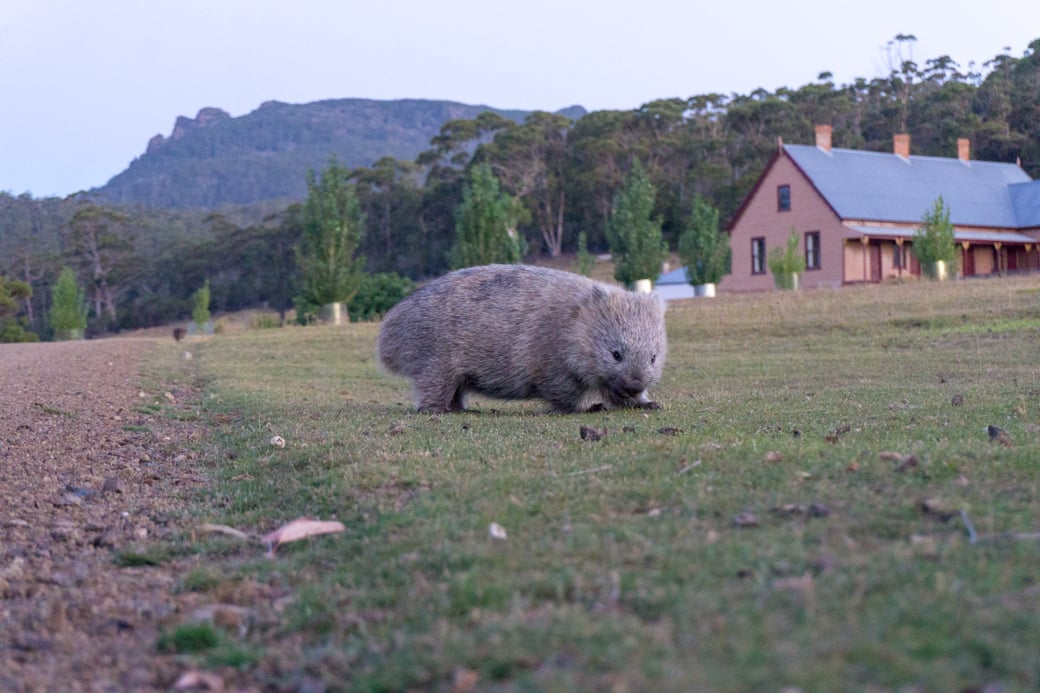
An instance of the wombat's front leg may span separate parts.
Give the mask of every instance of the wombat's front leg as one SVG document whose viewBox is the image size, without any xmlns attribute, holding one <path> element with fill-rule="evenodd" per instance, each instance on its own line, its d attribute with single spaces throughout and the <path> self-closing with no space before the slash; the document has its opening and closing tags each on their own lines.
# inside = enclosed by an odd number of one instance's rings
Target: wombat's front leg
<svg viewBox="0 0 1040 693">
<path fill-rule="evenodd" d="M 660 405 L 657 401 L 650 400 L 645 390 L 637 397 L 620 399 L 609 397 L 604 402 L 597 402 L 586 409 L 588 411 L 593 412 L 627 408 L 654 410 L 660 409 Z"/>
<path fill-rule="evenodd" d="M 653 410 L 660 409 L 660 405 L 658 402 L 651 400 L 644 390 L 639 396 L 640 397 L 634 399 L 631 404 L 627 404 L 625 405 L 634 408 Z"/>
</svg>

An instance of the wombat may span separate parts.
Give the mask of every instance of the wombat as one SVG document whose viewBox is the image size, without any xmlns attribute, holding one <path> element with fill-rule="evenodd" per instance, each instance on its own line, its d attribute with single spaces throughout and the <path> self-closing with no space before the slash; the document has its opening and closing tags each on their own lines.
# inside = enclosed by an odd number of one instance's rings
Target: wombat
<svg viewBox="0 0 1040 693">
<path fill-rule="evenodd" d="M 413 379 L 416 408 L 421 412 L 437 413 L 462 410 L 468 391 L 502 399 L 546 399 L 557 412 L 576 412 L 627 407 L 657 409 L 645 391 L 659 381 L 667 350 L 663 301 L 655 295 L 638 294 L 564 271 L 521 265 L 489 265 L 458 270 L 436 279 L 400 302 L 385 317 L 377 341 L 377 359 L 387 370 Z"/>
</svg>

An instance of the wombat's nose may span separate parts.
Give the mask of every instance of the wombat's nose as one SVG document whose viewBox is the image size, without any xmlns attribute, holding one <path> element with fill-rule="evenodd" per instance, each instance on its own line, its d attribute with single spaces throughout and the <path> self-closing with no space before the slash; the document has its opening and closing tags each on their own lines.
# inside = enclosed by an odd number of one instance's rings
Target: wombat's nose
<svg viewBox="0 0 1040 693">
<path fill-rule="evenodd" d="M 633 397 L 641 393 L 646 389 L 642 379 L 634 378 L 625 381 L 623 386 L 625 394 L 630 397 Z"/>
</svg>

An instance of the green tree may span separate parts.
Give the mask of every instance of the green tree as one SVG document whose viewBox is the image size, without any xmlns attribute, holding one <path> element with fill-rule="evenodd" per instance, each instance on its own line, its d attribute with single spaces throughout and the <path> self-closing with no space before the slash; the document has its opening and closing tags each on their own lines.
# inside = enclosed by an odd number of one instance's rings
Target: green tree
<svg viewBox="0 0 1040 693">
<path fill-rule="evenodd" d="M 210 321 L 210 303 L 211 293 L 209 280 L 207 279 L 202 286 L 193 295 L 193 308 L 192 312 L 193 320 L 200 331 L 204 329 L 205 325 Z"/>
<path fill-rule="evenodd" d="M 117 304 L 131 289 L 141 258 L 134 253 L 135 238 L 131 231 L 131 218 L 126 214 L 92 204 L 87 204 L 78 210 L 69 222 L 70 239 L 81 268 L 80 275 L 88 277 L 88 294 L 96 316 L 108 322 L 110 326 L 117 323 Z"/>
<path fill-rule="evenodd" d="M 680 235 L 678 243 L 678 254 L 686 269 L 687 279 L 692 286 L 719 282 L 729 269 L 731 255 L 728 236 L 719 230 L 719 211 L 698 195 L 694 199 L 692 211 Z"/>
<path fill-rule="evenodd" d="M 456 240 L 451 252 L 453 268 L 459 268 L 496 263 L 518 263 L 526 250 L 526 243 L 518 232 L 517 227 L 522 217 L 521 208 L 517 201 L 501 192 L 498 182 L 488 164 L 477 164 L 470 172 L 469 182 L 463 192 L 462 202 L 456 211 Z"/>
<path fill-rule="evenodd" d="M 932 207 L 924 214 L 921 226 L 917 229 L 912 237 L 911 251 L 921 264 L 922 271 L 928 276 L 936 277 L 936 262 L 952 263 L 956 258 L 956 249 L 953 225 L 950 221 L 949 211 L 940 195 L 934 202 Z"/>
<path fill-rule="evenodd" d="M 607 227 L 608 240 L 615 265 L 615 278 L 629 287 L 640 279 L 657 279 L 668 252 L 667 246 L 663 240 L 660 220 L 653 218 L 655 199 L 655 190 L 640 161 L 636 159 L 620 190 L 615 196 L 611 215 Z"/>
<path fill-rule="evenodd" d="M 339 302 L 348 303 L 358 290 L 363 272 L 364 257 L 357 255 L 363 235 L 365 220 L 356 195 L 348 180 L 349 170 L 340 166 L 333 160 L 318 179 L 311 171 L 307 180 L 308 193 L 302 212 L 302 237 L 298 248 L 297 259 L 302 281 L 302 298 L 311 305 L 318 306 Z"/>
<path fill-rule="evenodd" d="M 352 322 L 377 319 L 384 315 L 395 305 L 415 290 L 415 285 L 412 280 L 394 273 L 378 273 L 364 276 L 359 289 L 350 303 L 349 308 L 349 317 Z"/>
<path fill-rule="evenodd" d="M 55 334 L 55 338 L 61 340 L 82 338 L 87 322 L 88 309 L 86 303 L 85 294 L 77 282 L 75 274 L 71 268 L 64 267 L 52 289 L 52 307 L 49 315 L 50 325 Z"/>
<path fill-rule="evenodd" d="M 16 317 L 31 296 L 32 290 L 28 283 L 8 278 L 0 274 L 0 342 L 31 342 L 38 341 L 38 337 L 35 333 L 25 330 L 23 322 Z"/>
<path fill-rule="evenodd" d="M 595 262 L 595 256 L 589 252 L 587 245 L 587 236 L 584 230 L 578 233 L 577 244 L 577 252 L 575 262 L 575 271 L 584 276 L 591 276 L 592 274 Z"/>
<path fill-rule="evenodd" d="M 783 248 L 775 247 L 770 250 L 767 257 L 767 263 L 774 278 L 775 285 L 779 289 L 797 289 L 796 276 L 802 273 L 805 269 L 805 258 L 798 250 L 799 238 L 796 231 L 793 227 Z"/>
</svg>

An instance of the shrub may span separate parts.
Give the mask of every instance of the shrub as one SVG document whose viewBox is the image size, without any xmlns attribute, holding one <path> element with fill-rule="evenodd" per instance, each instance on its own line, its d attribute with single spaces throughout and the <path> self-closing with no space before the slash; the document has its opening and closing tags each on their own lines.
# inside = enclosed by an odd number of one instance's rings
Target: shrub
<svg viewBox="0 0 1040 693">
<path fill-rule="evenodd" d="M 395 305 L 416 289 L 413 281 L 394 273 L 378 273 L 363 276 L 358 291 L 350 302 L 348 308 L 349 317 L 352 322 L 372 320 L 382 317 Z"/>
<path fill-rule="evenodd" d="M 208 278 L 204 284 L 193 296 L 193 310 L 192 312 L 193 320 L 201 332 L 210 320 L 211 316 L 209 308 L 210 300 L 210 286 Z"/>
<path fill-rule="evenodd" d="M 595 263 L 595 256 L 588 251 L 587 242 L 587 235 L 585 231 L 581 231 L 578 235 L 577 240 L 577 252 L 575 260 L 575 270 L 577 273 L 587 277 L 591 277 Z"/>
<path fill-rule="evenodd" d="M 771 272 L 774 276 L 774 282 L 777 289 L 795 289 L 796 276 L 805 270 L 805 260 L 798 248 L 799 240 L 797 232 L 793 228 L 784 248 L 775 247 L 768 252 L 767 263 Z"/>
<path fill-rule="evenodd" d="M 50 324 L 55 334 L 55 338 L 61 340 L 82 338 L 87 324 L 88 309 L 83 291 L 78 284 L 74 273 L 72 269 L 65 267 L 61 271 L 57 280 L 52 288 L 52 306 L 49 316 Z"/>
<path fill-rule="evenodd" d="M 921 226 L 917 229 L 912 237 L 911 251 L 921 264 L 922 272 L 934 278 L 937 262 L 952 263 L 957 257 L 953 225 L 950 221 L 949 210 L 945 205 L 941 195 L 935 201 L 931 209 L 924 215 Z"/>
<path fill-rule="evenodd" d="M 694 286 L 719 282 L 729 270 L 731 252 L 728 237 L 719 230 L 719 211 L 697 195 L 694 200 L 692 212 L 678 239 L 678 254 L 686 269 L 687 280 Z"/>
</svg>

